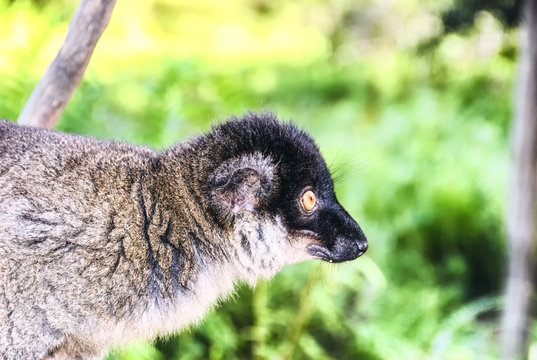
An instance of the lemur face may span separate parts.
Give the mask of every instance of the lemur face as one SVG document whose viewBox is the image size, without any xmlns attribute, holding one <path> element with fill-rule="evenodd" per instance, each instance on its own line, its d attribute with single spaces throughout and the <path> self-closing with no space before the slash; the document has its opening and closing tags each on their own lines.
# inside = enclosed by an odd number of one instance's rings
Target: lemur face
<svg viewBox="0 0 537 360">
<path fill-rule="evenodd" d="M 293 187 L 289 195 L 293 198 L 282 211 L 291 235 L 295 241 L 306 242 L 306 251 L 315 258 L 330 262 L 340 262 L 353 260 L 364 254 L 368 246 L 366 238 L 360 227 L 339 203 L 331 187 L 324 187 L 320 185 L 312 185 L 308 182 L 302 182 Z"/>
<path fill-rule="evenodd" d="M 333 181 L 323 159 L 317 149 L 309 149 L 309 151 L 301 151 L 287 159 L 287 165 L 282 164 L 281 173 L 281 192 L 278 200 L 280 212 L 291 236 L 291 241 L 301 242 L 307 253 L 315 258 L 330 262 L 341 262 L 355 259 L 365 253 L 368 246 L 366 238 L 360 227 L 339 203 L 334 192 Z"/>
<path fill-rule="evenodd" d="M 212 211 L 220 224 L 234 232 L 236 241 L 248 246 L 247 253 L 254 257 L 250 248 L 259 240 L 266 242 L 267 234 L 242 236 L 250 231 L 245 229 L 259 227 L 258 233 L 273 231 L 279 235 L 272 241 L 281 244 L 284 236 L 289 249 L 279 249 L 280 245 L 267 248 L 266 255 L 274 258 L 276 253 L 289 258 L 276 260 L 285 264 L 313 258 L 331 262 L 341 262 L 355 259 L 365 253 L 368 247 L 366 238 L 359 226 L 337 201 L 331 176 L 325 162 L 312 138 L 304 132 L 289 124 L 283 124 L 270 114 L 253 114 L 241 120 L 228 122 L 213 129 L 211 141 L 215 142 L 219 151 L 215 159 L 215 170 L 209 182 L 209 200 Z M 256 215 L 245 220 L 244 214 Z"/>
</svg>

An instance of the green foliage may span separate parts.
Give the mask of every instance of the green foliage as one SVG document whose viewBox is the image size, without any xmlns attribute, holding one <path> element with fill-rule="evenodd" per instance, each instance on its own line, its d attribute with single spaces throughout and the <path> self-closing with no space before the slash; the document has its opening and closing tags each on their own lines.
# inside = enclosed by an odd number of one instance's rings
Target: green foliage
<svg viewBox="0 0 537 360">
<path fill-rule="evenodd" d="M 292 119 L 315 136 L 337 179 L 336 188 L 340 201 L 361 224 L 370 241 L 369 253 L 355 262 L 336 265 L 309 263 L 289 267 L 269 283 L 262 282 L 253 290 L 243 286 L 198 326 L 150 345 L 138 344 L 112 353 L 108 359 L 240 359 L 249 358 L 304 359 L 456 359 L 495 358 L 497 321 L 505 253 L 503 219 L 506 177 L 508 166 L 507 138 L 512 111 L 511 98 L 516 49 L 514 31 L 505 32 L 489 14 L 466 35 L 436 37 L 443 7 L 434 2 L 402 1 L 397 9 L 380 10 L 373 2 L 332 1 L 254 2 L 239 1 L 198 3 L 165 0 L 133 1 L 127 6 L 119 2 L 111 24 L 97 50 L 84 81 L 57 126 L 62 130 L 163 148 L 207 129 L 212 121 L 249 110 L 271 109 L 285 119 Z M 0 116 L 15 120 L 31 91 L 60 44 L 75 3 L 66 1 L 61 6 L 53 2 L 0 1 Z M 412 44 L 435 37 L 435 45 L 425 51 L 404 44 L 405 34 L 394 23 L 421 34 Z M 501 38 L 497 46 L 477 54 L 480 39 Z M 363 14 L 378 14 L 376 28 Z M 363 50 L 361 54 L 349 53 L 353 46 Z"/>
</svg>

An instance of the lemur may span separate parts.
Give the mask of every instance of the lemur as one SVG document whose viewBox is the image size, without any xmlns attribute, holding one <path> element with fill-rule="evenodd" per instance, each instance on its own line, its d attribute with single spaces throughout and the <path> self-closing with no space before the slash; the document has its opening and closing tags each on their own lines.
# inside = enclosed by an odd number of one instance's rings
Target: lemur
<svg viewBox="0 0 537 360">
<path fill-rule="evenodd" d="M 111 347 L 120 346 L 134 340 L 150 340 L 157 336 L 178 331 L 200 318 L 216 301 L 230 293 L 238 280 L 254 285 L 259 277 L 270 279 L 284 266 L 310 259 L 337 262 L 352 260 L 364 254 L 368 245 L 362 230 L 337 201 L 330 173 L 313 139 L 291 123 L 283 123 L 270 113 L 251 113 L 215 126 L 206 134 L 159 152 L 148 148 L 18 125 L 0 120 L 0 359 L 96 359 L 104 357 Z"/>
</svg>

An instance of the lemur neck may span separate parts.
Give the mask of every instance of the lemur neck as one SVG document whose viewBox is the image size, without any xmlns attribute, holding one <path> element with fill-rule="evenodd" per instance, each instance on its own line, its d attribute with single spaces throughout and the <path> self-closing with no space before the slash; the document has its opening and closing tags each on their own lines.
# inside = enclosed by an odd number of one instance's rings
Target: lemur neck
<svg viewBox="0 0 537 360">
<path fill-rule="evenodd" d="M 264 219 L 257 213 L 249 212 L 234 220 L 229 228 L 222 227 L 210 212 L 207 197 L 207 183 L 210 175 L 218 165 L 215 161 L 217 156 L 211 157 L 210 152 L 218 153 L 218 146 L 209 142 L 194 142 L 171 149 L 162 154 L 156 188 L 159 193 L 159 203 L 166 204 L 165 208 L 171 220 L 173 231 L 162 241 L 171 243 L 178 248 L 187 250 L 180 256 L 187 259 L 190 266 L 185 268 L 182 272 L 180 285 L 188 287 L 188 280 L 205 270 L 214 268 L 227 272 L 226 276 L 246 281 L 253 285 L 260 276 L 270 279 L 283 265 L 280 261 L 286 257 L 281 252 L 287 248 L 285 229 L 277 219 L 269 218 Z"/>
<path fill-rule="evenodd" d="M 216 226 L 207 209 L 203 186 L 204 168 L 197 157 L 193 154 L 186 152 L 172 157 L 161 156 L 153 173 L 148 174 L 139 191 L 140 212 L 144 221 L 143 232 L 147 245 L 149 265 L 158 287 L 157 295 L 174 296 L 178 293 L 191 291 L 195 282 L 206 267 L 219 267 L 228 261 L 228 243 L 225 231 Z"/>
<path fill-rule="evenodd" d="M 262 219 L 259 214 L 253 213 L 247 213 L 238 220 L 233 233 L 232 246 L 232 255 L 240 279 L 245 281 L 254 286 L 259 278 L 262 277 L 268 280 L 274 276 L 286 264 L 281 261 L 286 258 L 285 252 L 288 247 L 287 233 L 279 218 L 280 217 L 272 218 Z"/>
</svg>

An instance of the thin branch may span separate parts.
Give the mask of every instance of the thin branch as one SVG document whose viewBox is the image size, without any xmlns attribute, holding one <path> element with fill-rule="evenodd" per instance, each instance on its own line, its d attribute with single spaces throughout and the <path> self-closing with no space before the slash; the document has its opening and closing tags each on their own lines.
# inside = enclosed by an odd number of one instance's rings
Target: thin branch
<svg viewBox="0 0 537 360">
<path fill-rule="evenodd" d="M 533 276 L 536 234 L 537 158 L 537 37 L 537 0 L 527 0 L 525 11 L 525 27 L 521 33 L 521 43 L 522 55 L 519 71 L 517 104 L 513 136 L 514 164 L 513 164 L 507 223 L 509 246 L 509 265 L 506 294 L 506 301 L 503 315 L 502 330 L 502 355 L 504 359 L 525 359 L 528 355 L 528 344 L 531 310 L 531 301 L 533 294 Z"/>
<path fill-rule="evenodd" d="M 34 90 L 18 119 L 18 124 L 49 128 L 53 128 L 58 121 L 63 111 L 79 84 L 84 74 L 98 40 L 108 25 L 116 0 L 82 0 L 70 24 L 66 38 L 59 52 Z"/>
</svg>

